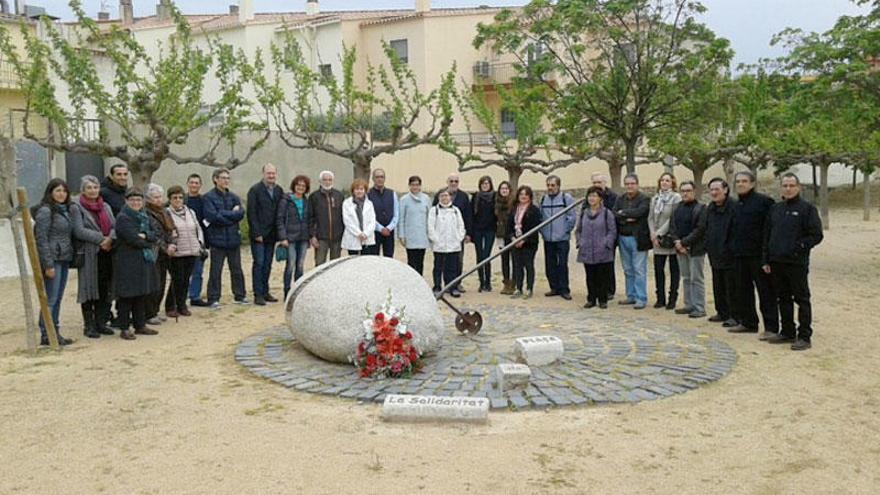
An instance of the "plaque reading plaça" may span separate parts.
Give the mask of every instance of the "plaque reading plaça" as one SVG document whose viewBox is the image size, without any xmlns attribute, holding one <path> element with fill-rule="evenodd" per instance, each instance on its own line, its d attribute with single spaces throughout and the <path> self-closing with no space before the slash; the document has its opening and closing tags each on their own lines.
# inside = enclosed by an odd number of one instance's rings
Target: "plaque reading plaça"
<svg viewBox="0 0 880 495">
<path fill-rule="evenodd" d="M 400 395 L 392 394 L 386 396 L 383 405 L 382 418 L 389 421 L 442 421 L 465 422 L 483 422 L 487 420 L 490 403 L 488 398 L 456 397 L 427 396 L 419 395 Z"/>
</svg>

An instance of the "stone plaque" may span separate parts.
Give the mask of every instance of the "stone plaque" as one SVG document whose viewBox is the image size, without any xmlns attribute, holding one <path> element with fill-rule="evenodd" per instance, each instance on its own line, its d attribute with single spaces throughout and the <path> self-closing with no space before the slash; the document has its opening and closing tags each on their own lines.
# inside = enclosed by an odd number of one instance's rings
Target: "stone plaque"
<svg viewBox="0 0 880 495">
<path fill-rule="evenodd" d="M 383 419 L 390 421 L 402 421 L 417 422 L 421 421 L 458 422 L 487 422 L 490 403 L 488 398 L 454 397 L 449 397 L 414 395 L 402 395 L 390 394 L 385 397 L 382 412 Z"/>
</svg>

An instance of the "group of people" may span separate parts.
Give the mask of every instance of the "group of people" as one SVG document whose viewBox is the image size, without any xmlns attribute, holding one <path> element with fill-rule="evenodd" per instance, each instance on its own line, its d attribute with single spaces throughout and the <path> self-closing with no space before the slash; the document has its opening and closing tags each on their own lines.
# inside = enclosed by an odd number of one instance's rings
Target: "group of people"
<svg viewBox="0 0 880 495">
<path fill-rule="evenodd" d="M 607 185 L 607 176 L 594 173 L 584 206 L 576 210 L 572 195 L 561 190 L 561 178 L 551 175 L 546 179 L 546 193 L 536 203 L 533 190 L 524 184 L 513 191 L 507 180 L 495 187 L 490 176 L 481 177 L 473 195 L 461 190 L 459 174 L 449 174 L 445 186 L 432 199 L 422 191 L 421 177 L 409 177 L 409 191 L 401 196 L 385 186 L 385 170 L 373 169 L 371 180 L 354 179 L 347 196 L 334 187 L 333 172 L 320 172 L 318 190 L 311 192 L 310 178 L 297 174 L 286 193 L 277 183 L 277 167 L 266 163 L 261 180 L 248 190 L 246 207 L 230 188 L 230 171 L 221 167 L 212 172 L 213 189 L 202 195 L 202 177 L 192 174 L 185 187 L 148 185 L 144 191 L 128 186 L 129 172 L 125 165 L 113 165 L 107 178 L 83 177 L 76 202 L 62 179 L 51 180 L 35 216 L 35 231 L 51 314 L 56 328 L 69 268 L 79 269 L 77 300 L 82 309 L 85 336 L 113 335 L 115 326 L 124 340 L 159 333 L 153 328 L 169 318 L 190 316 L 189 306 L 220 307 L 224 264 L 229 266 L 234 302 L 248 305 L 241 261 L 241 222 L 246 220 L 251 251 L 254 305 L 278 302 L 268 289 L 273 260 L 285 260 L 284 297 L 303 272 L 307 253 L 313 248 L 316 266 L 341 256 L 343 248 L 350 255 L 393 255 L 397 241 L 406 249 L 407 264 L 422 275 L 427 249 L 433 252 L 433 289 L 459 298 L 464 290 L 459 283 L 465 246 L 473 243 L 478 264 L 491 256 L 494 246 L 511 247 L 501 255 L 503 294 L 516 298 L 534 297 L 536 255 L 542 238 L 549 291 L 544 296 L 571 300 L 568 263 L 572 239 L 586 274 L 587 296 L 584 308 L 606 308 L 616 291 L 614 264 L 618 249 L 626 281 L 626 297 L 618 302 L 641 310 L 647 306 L 647 252 L 653 249 L 656 307 L 697 318 L 705 317 L 704 259 L 708 255 L 712 272 L 716 314 L 709 318 L 736 333 L 759 332 L 754 293 L 757 289 L 765 330 L 760 338 L 774 343 L 791 342 L 794 349 L 809 349 L 812 332 L 808 275 L 809 251 L 822 240 L 821 222 L 815 207 L 800 198 L 800 183 L 793 173 L 782 176 L 781 203 L 755 191 L 755 176 L 741 171 L 735 178 L 736 199 L 730 199 L 728 183 L 719 177 L 709 181 L 710 204 L 699 202 L 695 184 L 664 173 L 658 181 L 656 194 L 650 198 L 641 191 L 636 174 L 624 177 L 624 194 L 617 195 Z M 493 291 L 491 263 L 479 268 L 479 292 Z M 204 262 L 210 260 L 206 300 L 202 298 Z M 46 325 L 40 320 L 42 343 L 47 344 Z M 794 323 L 793 303 L 799 304 L 798 327 Z M 540 235 L 520 237 L 540 226 Z M 681 284 L 684 305 L 676 309 Z M 61 344 L 71 342 L 58 334 Z"/>
</svg>

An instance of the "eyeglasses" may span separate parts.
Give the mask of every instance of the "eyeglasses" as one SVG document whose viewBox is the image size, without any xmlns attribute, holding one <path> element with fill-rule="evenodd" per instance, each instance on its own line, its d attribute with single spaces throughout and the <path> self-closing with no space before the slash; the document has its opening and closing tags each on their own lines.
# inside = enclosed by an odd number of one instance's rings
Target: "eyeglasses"
<svg viewBox="0 0 880 495">
<path fill-rule="evenodd" d="M 230 176 L 218 176 L 218 179 L 225 180 L 230 180 Z"/>
<path fill-rule="evenodd" d="M 448 180 L 449 183 L 459 183 L 459 180 Z"/>
<path fill-rule="evenodd" d="M 695 191 L 692 189 L 680 189 L 680 192 L 683 193 L 691 193 Z"/>
</svg>

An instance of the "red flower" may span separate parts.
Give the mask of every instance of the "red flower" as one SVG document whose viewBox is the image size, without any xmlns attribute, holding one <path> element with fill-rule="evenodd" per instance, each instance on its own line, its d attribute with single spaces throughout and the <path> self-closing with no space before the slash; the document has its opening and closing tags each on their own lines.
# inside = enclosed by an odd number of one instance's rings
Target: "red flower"
<svg viewBox="0 0 880 495">
<path fill-rule="evenodd" d="M 389 322 L 392 327 L 396 327 L 399 323 L 399 320 L 396 318 L 392 318 Z"/>
<path fill-rule="evenodd" d="M 377 322 L 381 322 L 384 321 L 384 314 L 382 313 L 378 313 L 374 316 L 374 320 Z"/>
<path fill-rule="evenodd" d="M 413 336 L 410 331 L 406 331 L 403 336 L 404 339 L 406 340 L 410 340 L 414 337 Z"/>
</svg>

